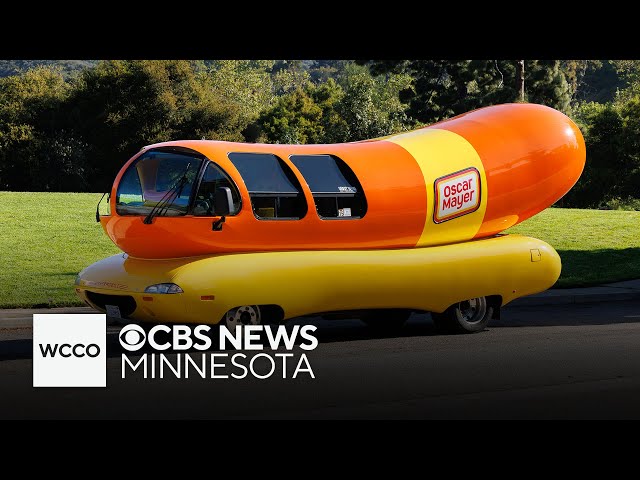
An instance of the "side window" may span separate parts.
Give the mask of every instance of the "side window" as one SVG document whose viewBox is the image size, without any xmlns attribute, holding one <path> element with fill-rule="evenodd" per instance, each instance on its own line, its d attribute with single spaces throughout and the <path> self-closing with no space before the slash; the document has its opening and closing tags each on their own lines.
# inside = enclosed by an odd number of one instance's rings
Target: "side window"
<svg viewBox="0 0 640 480">
<path fill-rule="evenodd" d="M 254 214 L 259 219 L 287 219 L 292 220 L 299 219 L 305 216 L 307 211 L 307 205 L 300 185 L 291 169 L 279 158 L 273 154 L 253 153 L 241 153 L 233 152 L 228 154 L 229 158 L 240 173 L 248 189 Z"/>
<path fill-rule="evenodd" d="M 332 155 L 293 155 L 289 158 L 300 171 L 308 184 L 313 196 L 318 216 L 323 219 L 360 219 L 366 214 L 367 208 L 366 198 L 361 185 L 354 173 L 344 161 Z"/>
<path fill-rule="evenodd" d="M 194 201 L 193 215 L 198 216 L 216 216 L 215 195 L 216 189 L 220 187 L 229 187 L 232 193 L 234 208 L 230 215 L 235 215 L 239 212 L 241 205 L 241 198 L 236 186 L 226 174 L 217 166 L 213 162 L 208 162 Z"/>
</svg>

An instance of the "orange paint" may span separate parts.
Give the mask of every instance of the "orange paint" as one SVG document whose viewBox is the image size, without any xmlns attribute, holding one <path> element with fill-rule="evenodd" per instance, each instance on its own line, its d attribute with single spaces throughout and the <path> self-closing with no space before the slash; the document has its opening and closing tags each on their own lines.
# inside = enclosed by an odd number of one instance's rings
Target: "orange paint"
<svg viewBox="0 0 640 480">
<path fill-rule="evenodd" d="M 584 139 L 575 123 L 558 111 L 536 104 L 509 104 L 485 108 L 468 113 L 429 127 L 449 130 L 460 135 L 472 144 L 482 160 L 486 173 L 489 196 L 484 220 L 475 238 L 490 236 L 500 232 L 540 212 L 560 199 L 576 182 L 583 170 L 586 154 Z"/>
<path fill-rule="evenodd" d="M 144 258 L 165 258 L 201 255 L 218 251 L 222 252 L 284 249 L 339 249 L 348 244 L 353 248 L 389 248 L 414 246 L 422 231 L 427 197 L 423 177 L 417 164 L 405 150 L 389 142 L 378 142 L 365 144 L 319 145 L 276 145 L 202 141 L 165 142 L 154 146 L 180 145 L 201 152 L 227 172 L 235 182 L 241 193 L 243 208 L 237 216 L 229 217 L 221 232 L 211 232 L 212 217 L 156 217 L 151 225 L 143 224 L 140 216 L 102 216 L 101 222 L 110 238 L 123 250 L 133 256 Z M 361 220 L 322 220 L 317 216 L 311 191 L 304 189 L 308 212 L 301 220 L 257 220 L 252 212 L 249 194 L 239 173 L 227 157 L 227 152 L 267 152 L 276 154 L 291 167 L 303 187 L 307 183 L 287 157 L 292 154 L 335 153 L 351 167 L 363 186 L 369 210 Z M 117 176 L 111 195 L 111 212 L 117 211 L 115 204 L 117 185 L 128 163 Z"/>
<path fill-rule="evenodd" d="M 409 136 L 425 136 L 425 142 L 440 142 L 435 150 L 442 157 L 417 159 L 393 137 L 356 143 L 325 145 L 274 145 L 192 140 L 168 142 L 149 146 L 144 151 L 163 146 L 183 146 L 200 153 L 223 169 L 237 185 L 242 199 L 242 208 L 236 216 L 228 216 L 221 231 L 212 231 L 212 222 L 219 217 L 199 217 L 190 215 L 175 217 L 155 217 L 151 225 L 143 224 L 143 216 L 121 216 L 116 213 L 116 193 L 119 182 L 127 168 L 138 156 L 131 159 L 118 174 L 111 192 L 111 216 L 101 216 L 101 223 L 107 234 L 120 248 L 134 257 L 149 258 L 171 258 L 220 253 L 252 251 L 333 249 L 375 249 L 415 247 L 423 235 L 431 235 L 428 244 L 449 243 L 450 238 L 439 240 L 439 233 L 464 224 L 465 239 L 493 235 L 537 213 L 560 199 L 578 179 L 584 166 L 585 152 L 584 140 L 575 124 L 563 114 L 550 108 L 531 104 L 510 104 L 481 109 L 416 131 Z M 248 191 L 240 174 L 226 155 L 231 152 L 273 153 L 291 168 L 301 185 L 307 203 L 308 213 L 300 220 L 260 220 L 254 216 Z M 365 193 L 368 209 L 363 218 L 326 220 L 316 214 L 314 200 L 303 176 L 288 158 L 295 154 L 332 154 L 344 161 L 356 175 Z M 467 143 L 477 152 L 478 164 L 462 166 L 484 170 L 478 174 L 487 180 L 479 189 L 486 190 L 486 204 L 470 210 L 479 220 L 461 215 L 451 214 L 439 220 L 427 214 L 435 198 L 434 182 L 425 180 L 424 170 L 432 162 L 446 171 L 445 176 L 456 174 L 460 167 L 447 172 L 448 152 L 458 151 L 449 145 Z M 428 136 L 422 133 L 433 129 L 450 131 L 457 135 Z"/>
</svg>

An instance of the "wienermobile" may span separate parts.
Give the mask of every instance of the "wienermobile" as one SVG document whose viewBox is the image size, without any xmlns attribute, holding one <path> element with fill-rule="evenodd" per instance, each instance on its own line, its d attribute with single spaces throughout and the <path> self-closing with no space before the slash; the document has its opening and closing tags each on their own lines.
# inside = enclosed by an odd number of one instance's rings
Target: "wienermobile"
<svg viewBox="0 0 640 480">
<path fill-rule="evenodd" d="M 413 311 L 430 312 L 441 331 L 478 332 L 513 299 L 545 290 L 555 283 L 562 269 L 559 255 L 549 244 L 534 238 L 499 233 L 554 204 L 577 182 L 585 164 L 585 144 L 579 129 L 565 114 L 537 104 L 506 104 L 479 109 L 415 131 L 355 143 L 316 145 L 253 144 L 200 140 L 173 141 L 146 146 L 122 167 L 109 194 L 107 214 L 95 214 L 108 236 L 123 252 L 86 267 L 76 278 L 75 292 L 90 306 L 110 315 L 141 322 L 222 323 L 233 329 L 238 325 L 280 322 L 293 317 L 321 314 L 327 317 L 356 316 L 379 328 L 398 328 Z"/>
</svg>

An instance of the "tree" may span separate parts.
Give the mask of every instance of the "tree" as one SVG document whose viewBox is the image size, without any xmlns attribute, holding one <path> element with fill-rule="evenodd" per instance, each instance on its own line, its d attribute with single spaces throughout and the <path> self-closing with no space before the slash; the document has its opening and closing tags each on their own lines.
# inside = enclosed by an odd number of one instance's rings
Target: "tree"
<svg viewBox="0 0 640 480">
<path fill-rule="evenodd" d="M 516 88 L 517 92 L 517 101 L 521 102 L 525 102 L 526 97 L 525 94 L 525 60 L 517 60 L 516 75 L 516 80 L 517 84 Z"/>
<path fill-rule="evenodd" d="M 335 82 L 332 78 L 316 85 L 308 79 L 294 90 L 280 97 L 272 108 L 264 112 L 260 118 L 259 123 L 267 141 L 279 143 L 334 143 L 360 140 L 382 136 L 406 129 L 409 124 L 405 113 L 406 105 L 399 100 L 398 93 L 409 86 L 410 79 L 406 75 L 392 74 L 372 78 L 367 66 L 359 66 L 352 63 L 345 66 Z"/>
<path fill-rule="evenodd" d="M 75 189 L 86 187 L 84 166 L 81 157 L 76 154 L 65 155 L 61 146 L 66 143 L 73 143 L 79 141 L 60 127 L 64 115 L 61 106 L 68 95 L 69 89 L 59 69 L 41 66 L 32 69 L 23 74 L 0 79 L 0 189 L 15 190 L 46 190 Z M 61 155 L 53 155 L 58 150 Z M 57 174 L 65 171 L 64 175 Z"/>
<path fill-rule="evenodd" d="M 419 60 L 415 61 L 370 61 L 373 73 L 406 73 L 412 78 L 412 88 L 402 91 L 400 99 L 409 104 L 408 114 L 415 119 L 427 123 L 433 123 L 484 106 L 517 101 L 518 97 L 516 77 L 516 62 L 503 60 Z M 565 111 L 569 110 L 570 100 L 570 90 L 559 61 L 526 60 L 525 65 L 525 85 L 526 101 L 540 103 Z"/>
<path fill-rule="evenodd" d="M 69 113 L 66 127 L 88 146 L 87 157 L 93 172 L 92 188 L 103 191 L 108 188 L 124 162 L 144 145 L 168 140 L 196 138 L 241 141 L 245 139 L 243 132 L 271 99 L 268 66 L 257 62 L 224 61 L 202 64 L 186 61 L 155 61 L 103 61 L 95 68 L 86 70 L 72 83 L 73 88 L 65 107 Z"/>
<path fill-rule="evenodd" d="M 206 83 L 211 90 L 212 95 L 223 101 L 233 110 L 237 110 L 238 116 L 238 127 L 241 131 L 247 125 L 256 120 L 260 113 L 271 105 L 275 99 L 274 88 L 271 73 L 275 62 L 266 60 L 221 60 L 209 62 L 206 79 Z"/>
<path fill-rule="evenodd" d="M 323 129 L 323 137 L 319 140 L 323 143 L 337 143 L 343 141 L 347 138 L 348 126 L 347 121 L 342 115 L 342 102 L 345 96 L 344 90 L 332 77 L 313 88 L 311 94 L 314 101 L 322 110 L 321 124 Z"/>
<path fill-rule="evenodd" d="M 622 198 L 640 198 L 640 93 L 637 93 L 618 106 L 619 111 L 622 121 L 623 131 L 621 140 L 624 153 L 620 161 L 621 167 L 614 178 L 619 179 L 619 196 Z"/>
<path fill-rule="evenodd" d="M 42 67 L 30 69 L 25 73 L 0 80 L 0 188 L 43 190 L 107 190 L 121 165 L 143 146 L 151 143 L 182 138 L 203 138 L 242 141 L 253 137 L 249 127 L 274 100 L 271 72 L 274 61 L 228 61 L 103 61 L 66 80 L 59 70 Z"/>
<path fill-rule="evenodd" d="M 73 88 L 64 108 L 70 113 L 65 126 L 88 145 L 87 160 L 93 173 L 90 186 L 99 191 L 107 191 L 118 170 L 126 160 L 146 144 L 172 139 L 175 133 L 175 126 L 188 120 L 190 107 L 201 95 L 193 70 L 188 62 L 134 61 L 102 61 L 97 67 L 84 71 L 73 83 Z"/>
<path fill-rule="evenodd" d="M 597 207 L 619 193 L 618 182 L 624 162 L 624 147 L 622 143 L 622 138 L 624 130 L 623 121 L 617 108 L 611 103 L 603 105 L 591 102 L 579 105 L 575 110 L 574 119 L 578 124 L 585 139 L 587 154 L 587 159 L 584 170 L 578 182 L 564 198 L 564 206 L 573 206 L 583 208 L 592 208 Z"/>
<path fill-rule="evenodd" d="M 561 66 L 561 62 L 557 60 L 546 61 L 538 60 L 525 61 L 527 72 L 525 72 L 527 99 L 530 103 L 536 103 L 546 105 L 566 113 L 570 113 L 571 101 L 571 91 Z"/>
<path fill-rule="evenodd" d="M 306 88 L 311 79 L 310 73 L 305 67 L 301 60 L 288 61 L 284 60 L 275 63 L 272 72 L 273 92 L 277 97 L 285 95 L 297 89 L 302 89 Z"/>
<path fill-rule="evenodd" d="M 87 68 L 90 68 L 98 62 L 94 60 L 0 60 L 0 77 L 19 75 L 31 69 L 42 66 L 49 67 L 59 71 L 65 78 L 73 75 Z"/>
<path fill-rule="evenodd" d="M 635 61 L 631 60 L 563 60 L 560 65 L 569 85 L 571 96 L 572 105 L 576 105 L 582 102 L 590 102 L 605 103 L 614 101 L 617 92 L 624 90 L 633 82 Z"/>
<path fill-rule="evenodd" d="M 605 206 L 611 201 L 617 199 L 640 198 L 640 95 L 625 91 L 616 101 L 604 104 L 592 102 L 580 104 L 575 110 L 575 119 L 578 123 L 585 138 L 587 153 L 587 160 L 585 169 L 578 183 L 566 197 L 566 203 L 571 206 L 596 208 Z"/>
<path fill-rule="evenodd" d="M 344 70 L 338 81 L 344 91 L 344 95 L 335 109 L 345 123 L 345 129 L 341 132 L 337 132 L 330 140 L 334 142 L 363 140 L 395 133 L 406 129 L 410 123 L 405 113 L 407 106 L 399 98 L 399 92 L 410 88 L 410 77 L 405 74 L 390 74 L 373 77 L 367 67 L 354 64 L 349 64 Z"/>
<path fill-rule="evenodd" d="M 561 62 L 562 70 L 569 85 L 572 102 L 585 101 L 592 101 L 589 97 L 592 89 L 590 83 L 594 80 L 589 76 L 594 72 L 600 70 L 606 66 L 611 67 L 610 61 L 588 60 L 565 60 Z"/>
<path fill-rule="evenodd" d="M 280 97 L 272 108 L 263 113 L 259 120 L 260 125 L 268 141 L 275 143 L 301 144 L 308 143 L 317 143 L 323 138 L 324 130 L 321 122 L 323 113 L 322 108 L 316 104 L 312 97 L 313 85 L 307 85 L 306 88 L 300 87 Z"/>
</svg>

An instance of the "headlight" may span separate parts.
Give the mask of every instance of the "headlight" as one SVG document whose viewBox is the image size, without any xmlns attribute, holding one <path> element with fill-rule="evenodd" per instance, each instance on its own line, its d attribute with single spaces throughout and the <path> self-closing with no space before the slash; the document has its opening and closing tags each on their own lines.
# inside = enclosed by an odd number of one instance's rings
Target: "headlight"
<svg viewBox="0 0 640 480">
<path fill-rule="evenodd" d="M 173 283 L 162 283 L 158 284 L 152 285 L 145 289 L 144 293 L 161 294 L 170 294 L 183 293 L 183 290 L 177 285 Z"/>
</svg>

